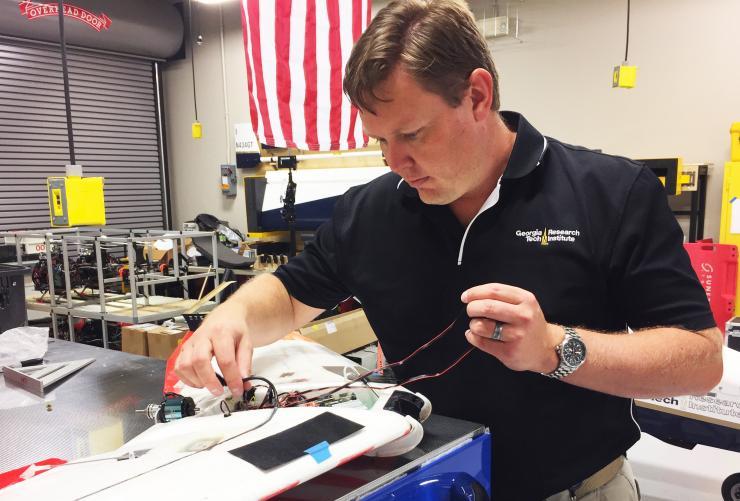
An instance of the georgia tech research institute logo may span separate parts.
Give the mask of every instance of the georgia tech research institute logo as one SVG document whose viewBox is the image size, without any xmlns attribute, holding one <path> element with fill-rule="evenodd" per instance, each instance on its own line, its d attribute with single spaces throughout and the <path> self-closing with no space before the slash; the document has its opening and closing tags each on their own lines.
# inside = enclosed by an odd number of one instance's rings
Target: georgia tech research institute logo
<svg viewBox="0 0 740 501">
<path fill-rule="evenodd" d="M 536 243 L 543 246 L 546 246 L 553 242 L 574 243 L 580 235 L 580 230 L 545 228 L 544 229 L 522 230 L 516 230 L 515 235 L 516 236 L 523 239 L 528 243 Z"/>
</svg>

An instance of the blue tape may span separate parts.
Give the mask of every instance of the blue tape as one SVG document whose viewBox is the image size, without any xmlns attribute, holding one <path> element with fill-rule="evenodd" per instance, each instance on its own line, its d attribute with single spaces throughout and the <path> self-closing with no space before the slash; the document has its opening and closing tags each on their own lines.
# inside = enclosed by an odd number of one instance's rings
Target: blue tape
<svg viewBox="0 0 740 501">
<path fill-rule="evenodd" d="M 321 463 L 331 457 L 329 449 L 329 444 L 327 441 L 323 441 L 303 451 L 310 454 L 317 463 Z"/>
</svg>

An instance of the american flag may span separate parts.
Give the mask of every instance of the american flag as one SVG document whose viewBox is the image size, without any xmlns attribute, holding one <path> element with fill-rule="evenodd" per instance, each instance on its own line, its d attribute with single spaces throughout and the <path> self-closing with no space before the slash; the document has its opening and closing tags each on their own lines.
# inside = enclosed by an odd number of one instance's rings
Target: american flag
<svg viewBox="0 0 740 501">
<path fill-rule="evenodd" d="M 344 66 L 356 41 L 370 22 L 372 0 L 241 0 L 243 34 L 245 49 L 251 123 L 259 142 L 272 146 L 324 151 L 351 149 L 367 145 L 357 111 L 342 92 Z"/>
</svg>

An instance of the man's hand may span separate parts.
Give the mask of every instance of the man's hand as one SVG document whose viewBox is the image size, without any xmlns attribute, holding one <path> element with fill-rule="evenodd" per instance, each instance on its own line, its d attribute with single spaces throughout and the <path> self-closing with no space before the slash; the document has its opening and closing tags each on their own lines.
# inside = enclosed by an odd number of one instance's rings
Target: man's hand
<svg viewBox="0 0 740 501">
<path fill-rule="evenodd" d="M 225 379 L 234 397 L 240 397 L 244 390 L 242 379 L 251 373 L 253 345 L 249 335 L 244 306 L 238 301 L 226 301 L 207 316 L 200 328 L 182 345 L 180 354 L 175 364 L 175 372 L 183 382 L 190 386 L 199 388 L 206 387 L 215 396 L 221 395 L 224 389 L 215 374 L 211 362 L 214 355 Z"/>
<path fill-rule="evenodd" d="M 558 364 L 555 348 L 562 340 L 564 335 L 562 328 L 548 324 L 536 298 L 531 292 L 512 286 L 496 283 L 490 283 L 470 288 L 461 295 L 462 301 L 467 304 L 467 314 L 471 319 L 466 337 L 471 344 L 495 357 L 510 369 L 518 371 L 527 370 L 544 373 L 554 371 Z M 500 327 L 501 340 L 493 340 L 492 336 L 497 322 L 504 324 Z"/>
<path fill-rule="evenodd" d="M 245 387 L 241 378 L 251 375 L 253 348 L 267 345 L 280 339 L 292 330 L 316 317 L 323 310 L 306 305 L 291 297 L 280 280 L 272 274 L 262 274 L 245 283 L 226 301 L 208 315 L 202 325 L 183 345 L 175 366 L 175 372 L 187 385 L 195 387 L 207 387 L 211 393 L 218 396 L 224 391 L 216 376 L 210 361 L 214 355 L 232 394 L 237 397 L 241 396 Z"/>
</svg>

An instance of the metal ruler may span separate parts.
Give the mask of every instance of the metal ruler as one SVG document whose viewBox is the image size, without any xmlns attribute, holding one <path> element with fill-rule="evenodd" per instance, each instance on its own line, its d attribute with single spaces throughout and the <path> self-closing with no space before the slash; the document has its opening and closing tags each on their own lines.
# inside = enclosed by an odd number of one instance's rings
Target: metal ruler
<svg viewBox="0 0 740 501">
<path fill-rule="evenodd" d="M 94 358 L 73 361 L 20 368 L 3 367 L 5 382 L 26 390 L 38 396 L 43 397 L 47 387 L 59 381 L 93 362 Z"/>
</svg>

